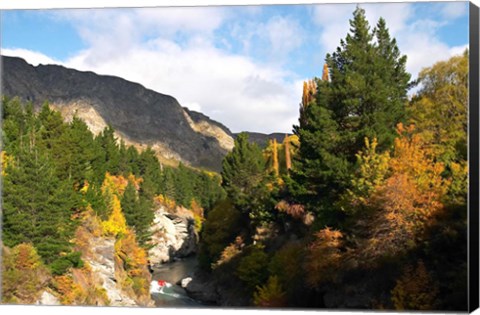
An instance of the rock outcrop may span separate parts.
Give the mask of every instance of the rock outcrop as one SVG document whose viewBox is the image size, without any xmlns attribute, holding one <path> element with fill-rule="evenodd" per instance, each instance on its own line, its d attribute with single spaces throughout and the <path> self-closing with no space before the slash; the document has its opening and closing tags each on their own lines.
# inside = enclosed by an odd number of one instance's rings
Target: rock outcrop
<svg viewBox="0 0 480 315">
<path fill-rule="evenodd" d="M 151 265 L 156 265 L 174 260 L 178 258 L 186 257 L 196 252 L 198 239 L 198 235 L 195 231 L 193 213 L 178 206 L 175 214 L 164 206 L 159 206 L 155 213 L 154 223 L 151 228 L 152 236 L 151 244 L 153 245 L 148 254 Z"/>
<path fill-rule="evenodd" d="M 122 291 L 122 289 L 119 285 L 116 275 L 114 254 L 115 256 L 115 239 L 111 238 L 98 237 L 91 240 L 91 247 L 92 257 L 87 259 L 86 260 L 90 265 L 95 276 L 100 282 L 108 297 L 111 306 L 136 306 L 137 304 L 129 295 Z"/>
<path fill-rule="evenodd" d="M 41 294 L 41 295 L 40 299 L 34 304 L 38 305 L 61 305 L 60 300 L 54 295 L 46 290 Z"/>
</svg>

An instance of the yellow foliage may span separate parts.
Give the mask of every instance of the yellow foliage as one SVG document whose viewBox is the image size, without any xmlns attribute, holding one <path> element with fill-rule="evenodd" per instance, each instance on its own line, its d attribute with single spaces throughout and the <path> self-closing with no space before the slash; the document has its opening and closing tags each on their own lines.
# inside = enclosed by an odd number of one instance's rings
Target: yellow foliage
<svg viewBox="0 0 480 315">
<path fill-rule="evenodd" d="M 62 276 L 57 276 L 53 279 L 52 284 L 54 288 L 59 294 L 60 298 L 60 302 L 64 305 L 78 305 L 78 301 L 83 300 L 84 296 L 85 296 L 85 292 L 79 284 L 75 283 L 71 275 L 60 275 Z"/>
<path fill-rule="evenodd" d="M 201 230 L 203 222 L 205 221 L 204 214 L 204 209 L 199 205 L 195 199 L 192 199 L 190 209 L 193 214 L 193 216 L 195 224 L 195 231 L 199 232 Z"/>
<path fill-rule="evenodd" d="M 132 173 L 126 178 L 121 175 L 112 175 L 107 171 L 104 181 L 102 185 L 102 193 L 105 195 L 111 194 L 115 194 L 119 196 L 122 196 L 129 182 L 133 184 L 138 191 L 140 183 L 144 180 L 141 178 L 136 178 Z"/>
<path fill-rule="evenodd" d="M 111 213 L 107 221 L 102 222 L 103 235 L 114 236 L 126 234 L 127 230 L 126 220 L 122 212 L 120 201 L 117 195 L 111 195 L 111 204 L 110 202 L 111 209 Z"/>
<path fill-rule="evenodd" d="M 257 286 L 256 291 L 253 297 L 255 306 L 266 307 L 283 307 L 287 306 L 287 301 L 286 294 L 281 285 L 279 281 L 277 276 L 270 276 L 266 284 L 262 286 Z"/>
<path fill-rule="evenodd" d="M 84 182 L 83 186 L 80 190 L 80 192 L 84 195 L 88 192 L 89 186 L 89 184 L 87 180 L 84 180 Z"/>
<path fill-rule="evenodd" d="M 5 151 L 1 151 L 0 153 L 1 163 L 1 175 L 4 176 L 6 175 L 5 169 L 11 164 L 13 163 L 13 156 L 9 156 Z"/>
</svg>

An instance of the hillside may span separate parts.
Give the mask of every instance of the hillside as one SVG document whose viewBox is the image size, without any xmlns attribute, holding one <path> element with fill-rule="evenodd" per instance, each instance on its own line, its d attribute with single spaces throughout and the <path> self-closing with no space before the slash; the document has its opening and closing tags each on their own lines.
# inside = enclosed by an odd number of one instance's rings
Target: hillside
<svg viewBox="0 0 480 315">
<path fill-rule="evenodd" d="M 99 133 L 107 125 L 111 125 L 127 144 L 132 144 L 141 149 L 149 145 L 156 151 L 162 161 L 181 161 L 190 165 L 218 171 L 221 167 L 221 159 L 234 146 L 230 131 L 224 126 L 211 120 L 207 116 L 184 109 L 174 97 L 155 92 L 137 84 L 118 77 L 98 75 L 92 72 L 83 72 L 56 65 L 40 65 L 35 67 L 20 58 L 2 56 L 3 67 L 2 80 L 2 94 L 8 96 L 17 96 L 24 100 L 32 102 L 37 109 L 46 100 L 68 120 L 75 113 L 86 122 L 92 132 Z"/>
</svg>

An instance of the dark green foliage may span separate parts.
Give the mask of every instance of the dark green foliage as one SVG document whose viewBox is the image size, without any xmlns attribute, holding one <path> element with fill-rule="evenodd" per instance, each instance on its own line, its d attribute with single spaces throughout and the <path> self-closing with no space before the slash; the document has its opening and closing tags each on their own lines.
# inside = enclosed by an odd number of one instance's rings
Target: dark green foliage
<svg viewBox="0 0 480 315">
<path fill-rule="evenodd" d="M 93 149 L 95 154 L 92 164 L 94 171 L 95 176 L 94 179 L 96 183 L 101 184 L 107 171 L 114 175 L 119 174 L 120 168 L 120 156 L 119 147 L 112 127 L 108 125 L 99 135 L 95 137 L 93 145 Z"/>
<path fill-rule="evenodd" d="M 214 206 L 217 201 L 225 198 L 225 193 L 220 184 L 220 178 L 218 175 L 196 170 L 180 164 L 178 168 L 168 167 L 162 167 L 159 189 L 159 193 L 164 195 L 177 202 L 176 203 L 190 209 L 192 201 L 195 200 L 207 213 Z"/>
<path fill-rule="evenodd" d="M 295 132 L 298 136 L 301 144 L 299 150 L 298 155 L 293 161 L 293 166 L 291 174 L 293 181 L 289 183 L 290 192 L 295 195 L 300 202 L 309 206 L 314 209 L 321 204 L 325 204 L 331 202 L 344 188 L 350 173 L 350 166 L 341 145 L 341 137 L 338 123 L 332 119 L 332 111 L 318 104 L 310 104 L 304 112 L 303 123 L 299 126 L 295 128 Z M 323 214 L 317 209 L 317 214 Z"/>
<path fill-rule="evenodd" d="M 244 282 L 247 287 L 252 290 L 258 286 L 265 283 L 268 278 L 268 265 L 269 259 L 268 255 L 264 252 L 263 248 L 259 246 L 253 246 L 247 249 L 247 254 L 241 259 L 237 268 L 236 273 L 237 277 Z"/>
<path fill-rule="evenodd" d="M 60 154 L 57 160 L 57 165 L 58 176 L 61 178 L 67 178 L 71 180 L 77 185 L 82 186 L 85 180 L 91 182 L 94 178 L 94 172 L 92 163 L 95 157 L 93 135 L 89 130 L 86 124 L 77 117 L 74 117 L 67 127 L 60 141 L 62 146 L 59 148 Z"/>
<path fill-rule="evenodd" d="M 7 246 L 14 246 L 23 242 L 32 242 L 46 263 L 52 262 L 60 253 L 69 251 L 70 245 L 69 241 L 72 236 L 75 224 L 71 218 L 78 203 L 76 196 L 68 182 L 62 181 L 55 176 L 55 169 L 51 159 L 46 154 L 31 146 L 27 146 L 20 151 L 15 160 L 15 164 L 5 170 L 8 175 L 4 177 L 3 188 L 3 240 Z"/>
<path fill-rule="evenodd" d="M 61 274 L 71 267 L 78 267 L 79 263 L 71 252 L 71 242 L 76 224 L 74 215 L 89 205 L 102 220 L 108 219 L 109 213 L 101 188 L 106 172 L 127 177 L 130 173 L 142 179 L 138 193 L 131 182 L 127 187 L 122 200 L 122 206 L 128 225 L 135 230 L 137 239 L 143 246 L 150 238 L 149 228 L 153 219 L 153 198 L 161 192 L 176 200 L 180 204 L 188 208 L 194 198 L 202 207 L 211 208 L 216 201 L 224 196 L 218 177 L 194 170 L 182 165 L 178 169 L 170 168 L 162 169 L 154 151 L 150 147 L 140 153 L 132 146 L 126 147 L 123 142 L 117 143 L 112 127 L 108 127 L 96 137 L 89 131 L 87 125 L 76 116 L 70 123 L 65 123 L 59 113 L 51 109 L 47 103 L 43 105 L 39 113 L 35 114 L 31 104 L 24 105 L 17 99 L 10 100 L 5 98 L 3 102 L 3 121 L 2 138 L 4 142 L 4 150 L 11 161 L 7 166 L 3 193 L 4 241 L 7 246 L 14 246 L 22 242 L 32 242 L 45 263 L 48 264 L 54 274 Z M 86 184 L 89 189 L 83 189 Z"/>
<path fill-rule="evenodd" d="M 238 224 L 240 220 L 240 214 L 230 201 L 224 200 L 217 203 L 211 211 L 209 212 L 201 234 L 202 242 L 199 255 L 199 261 L 202 267 L 207 270 L 211 268 L 211 264 L 215 262 L 219 259 L 221 253 L 226 246 L 231 243 L 240 232 L 241 226 Z"/>
<path fill-rule="evenodd" d="M 233 150 L 226 155 L 222 165 L 222 186 L 227 194 L 228 198 L 232 201 L 235 206 L 246 218 L 250 219 L 253 227 L 267 221 L 271 220 L 274 201 L 272 198 L 271 188 L 274 181 L 273 173 L 268 175 L 267 171 L 266 162 L 259 147 L 254 143 L 249 142 L 247 133 L 242 133 L 237 136 Z"/>
<path fill-rule="evenodd" d="M 289 190 L 297 201 L 308 206 L 309 210 L 315 212 L 320 220 L 316 224 L 338 226 L 342 216 L 337 210 L 335 205 L 342 192 L 349 188 L 351 176 L 355 168 L 356 154 L 363 148 L 365 136 L 370 139 L 377 138 L 379 149 L 384 150 L 390 148 L 396 135 L 395 125 L 405 119 L 405 108 L 410 76 L 405 70 L 406 57 L 400 55 L 395 39 L 391 39 L 384 20 L 380 19 L 375 29 L 371 31 L 363 9 L 357 7 L 350 22 L 351 28 L 345 39 L 340 41 L 340 47 L 331 55 L 327 55 L 326 60 L 330 74 L 330 81 L 317 80 L 318 89 L 314 101 L 304 105 L 301 113 L 300 124 L 294 127 L 294 133 L 299 136 L 300 145 L 298 154 L 294 160 Z"/>
<path fill-rule="evenodd" d="M 68 254 L 68 255 L 60 257 L 54 260 L 50 265 L 50 269 L 53 275 L 59 275 L 63 274 L 70 268 L 80 268 L 84 266 L 84 262 L 81 259 L 81 253 L 79 252 L 72 252 Z"/>
<path fill-rule="evenodd" d="M 363 146 L 365 136 L 371 139 L 376 136 L 381 150 L 390 148 L 396 135 L 395 130 L 396 124 L 404 120 L 410 76 L 405 70 L 406 56 L 401 56 L 395 40 L 390 38 L 384 19 L 380 19 L 375 29 L 371 32 L 363 9 L 357 7 L 350 22 L 351 27 L 350 32 L 337 49 L 332 55 L 327 55 L 326 59 L 330 72 L 330 82 L 320 87 L 317 98 L 326 98 L 325 106 L 332 111 L 332 117 L 337 123 L 342 133 L 342 143 L 349 161 L 354 161 L 355 155 Z"/>
<path fill-rule="evenodd" d="M 261 151 L 257 145 L 248 141 L 248 135 L 241 132 L 235 140 L 235 144 L 233 149 L 224 159 L 222 166 L 222 184 L 228 196 L 236 206 L 246 212 L 248 211 L 248 204 L 250 199 L 257 187 L 263 180 L 265 173 L 265 163 Z"/>
<path fill-rule="evenodd" d="M 154 214 L 152 210 L 153 205 L 150 198 L 138 194 L 133 184 L 129 182 L 126 188 L 121 201 L 122 208 L 127 224 L 135 230 L 137 239 L 141 245 L 145 245 L 149 239 L 151 235 L 149 232 L 149 228 L 154 218 Z"/>
</svg>

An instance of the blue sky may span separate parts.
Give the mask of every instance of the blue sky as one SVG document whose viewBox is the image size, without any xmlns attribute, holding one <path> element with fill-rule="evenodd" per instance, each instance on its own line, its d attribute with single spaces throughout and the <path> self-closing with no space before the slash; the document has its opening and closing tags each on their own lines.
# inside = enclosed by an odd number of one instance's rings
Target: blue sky
<svg viewBox="0 0 480 315">
<path fill-rule="evenodd" d="M 1 16 L 2 54 L 22 57 L 32 64 L 55 63 L 78 69 L 119 76 L 140 83 L 149 88 L 176 97 L 182 105 L 202 112 L 223 123 L 234 131 L 290 132 L 292 124 L 296 123 L 303 80 L 321 75 L 325 54 L 333 51 L 348 32 L 348 22 L 355 8 L 354 4 L 310 5 L 137 9 L 53 10 L 23 10 L 3 11 Z M 361 4 L 373 28 L 379 17 L 384 17 L 393 36 L 397 38 L 401 52 L 408 56 L 407 68 L 415 77 L 422 68 L 461 52 L 468 46 L 468 2 L 443 2 L 439 3 L 377 3 Z"/>
</svg>

